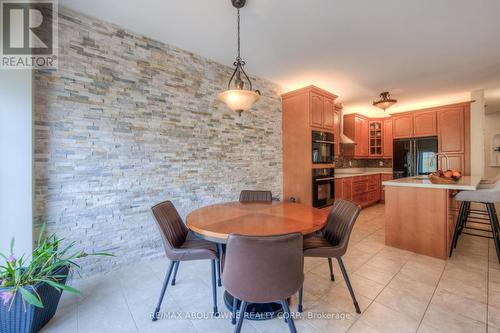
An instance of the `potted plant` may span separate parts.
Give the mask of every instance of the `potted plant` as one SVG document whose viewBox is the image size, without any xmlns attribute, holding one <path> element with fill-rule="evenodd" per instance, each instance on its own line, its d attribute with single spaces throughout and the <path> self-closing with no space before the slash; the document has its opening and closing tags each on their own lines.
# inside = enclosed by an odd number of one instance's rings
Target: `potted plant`
<svg viewBox="0 0 500 333">
<path fill-rule="evenodd" d="M 10 256 L 0 253 L 0 264 L 2 259 L 6 262 L 0 266 L 0 333 L 31 333 L 38 332 L 55 314 L 62 292 L 67 291 L 79 295 L 79 290 L 65 284 L 71 267 L 78 269 L 81 267 L 74 260 L 90 255 L 112 255 L 105 253 L 94 253 L 88 254 L 82 251 L 74 251 L 75 241 L 62 248 L 63 239 L 58 238 L 54 233 L 44 238 L 45 230 L 45 225 L 43 225 L 35 248 L 30 256 L 26 257 L 24 255 L 18 258 L 14 254 L 14 238 L 10 245 Z"/>
</svg>

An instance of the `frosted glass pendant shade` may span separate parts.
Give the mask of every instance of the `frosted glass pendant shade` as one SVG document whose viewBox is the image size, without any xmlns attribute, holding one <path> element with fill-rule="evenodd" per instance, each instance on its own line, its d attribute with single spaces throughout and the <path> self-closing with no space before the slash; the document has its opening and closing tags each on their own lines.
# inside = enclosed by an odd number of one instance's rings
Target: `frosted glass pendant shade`
<svg viewBox="0 0 500 333">
<path fill-rule="evenodd" d="M 241 116 L 241 112 L 249 110 L 260 98 L 260 94 L 256 91 L 240 89 L 233 89 L 231 90 L 227 90 L 223 92 L 218 95 L 218 99 L 223 102 L 232 110 L 236 112 Z"/>
</svg>

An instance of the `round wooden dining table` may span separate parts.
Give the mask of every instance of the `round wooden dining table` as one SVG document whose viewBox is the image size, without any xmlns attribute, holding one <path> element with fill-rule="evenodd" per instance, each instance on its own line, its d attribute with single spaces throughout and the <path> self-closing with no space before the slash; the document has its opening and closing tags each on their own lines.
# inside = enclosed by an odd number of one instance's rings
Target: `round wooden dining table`
<svg viewBox="0 0 500 333">
<path fill-rule="evenodd" d="M 189 229 L 201 238 L 217 243 L 221 253 L 223 253 L 223 246 L 226 242 L 230 234 L 236 234 L 250 236 L 274 236 L 298 232 L 304 235 L 311 234 L 323 228 L 326 222 L 327 211 L 296 203 L 286 203 L 274 202 L 233 202 L 216 204 L 200 208 L 188 214 L 186 218 L 186 223 Z M 268 303 L 264 304 L 248 304 L 246 318 L 256 320 L 262 320 L 274 318 L 282 309 L 280 303 Z M 224 295 L 224 301 L 229 310 L 232 311 L 233 305 L 233 297 L 226 291 Z"/>
</svg>

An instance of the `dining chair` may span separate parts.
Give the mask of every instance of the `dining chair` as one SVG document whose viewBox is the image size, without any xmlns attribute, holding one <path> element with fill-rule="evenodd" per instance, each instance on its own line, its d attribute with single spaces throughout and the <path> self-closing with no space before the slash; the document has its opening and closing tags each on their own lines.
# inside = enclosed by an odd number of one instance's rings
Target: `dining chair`
<svg viewBox="0 0 500 333">
<path fill-rule="evenodd" d="M 167 288 L 173 269 L 177 270 L 180 261 L 203 260 L 207 259 L 211 261 L 212 288 L 213 304 L 213 311 L 216 316 L 218 313 L 217 305 L 216 282 L 216 263 L 219 259 L 215 244 L 195 237 L 185 225 L 171 201 L 165 201 L 156 205 L 151 208 L 154 218 L 161 234 L 164 247 L 167 258 L 171 261 L 165 276 L 158 303 L 155 309 L 152 320 L 157 320 L 163 298 Z"/>
<path fill-rule="evenodd" d="M 350 235 L 356 220 L 361 210 L 359 206 L 347 200 L 337 199 L 327 217 L 327 224 L 320 234 L 316 234 L 310 237 L 304 239 L 303 246 L 303 255 L 307 257 L 328 258 L 330 273 L 330 277 L 332 281 L 334 280 L 332 262 L 332 258 L 336 258 L 355 307 L 357 313 L 361 313 L 343 261 L 342 257 L 347 251 Z M 299 300 L 298 311 L 303 312 L 302 303 L 303 286 L 299 291 Z"/>
<path fill-rule="evenodd" d="M 236 333 L 240 332 L 247 307 L 249 303 L 260 303 L 281 302 L 289 329 L 292 333 L 297 332 L 289 310 L 288 300 L 301 286 L 304 281 L 302 247 L 302 235 L 298 233 L 284 235 L 263 237 L 253 236 L 244 236 L 232 234 L 228 237 L 223 275 L 223 284 L 228 293 L 241 302 L 238 321 L 235 329 Z M 233 316 L 236 316 L 236 302 L 233 302 Z"/>
<path fill-rule="evenodd" d="M 242 190 L 240 193 L 239 201 L 242 202 L 271 202 L 273 198 L 272 197 L 272 192 L 270 191 L 248 190 Z"/>
</svg>

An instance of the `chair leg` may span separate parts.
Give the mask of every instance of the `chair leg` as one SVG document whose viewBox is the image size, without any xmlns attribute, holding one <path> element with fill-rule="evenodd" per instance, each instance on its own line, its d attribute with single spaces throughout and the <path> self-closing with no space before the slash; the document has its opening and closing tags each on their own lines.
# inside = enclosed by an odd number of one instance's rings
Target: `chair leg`
<svg viewBox="0 0 500 333">
<path fill-rule="evenodd" d="M 303 287 L 302 285 L 298 292 L 298 312 L 301 313 L 303 312 L 302 300 L 303 298 Z"/>
<path fill-rule="evenodd" d="M 240 307 L 239 316 L 237 324 L 235 328 L 235 333 L 240 333 L 243 322 L 244 319 L 247 306 L 247 302 L 242 300 Z"/>
<path fill-rule="evenodd" d="M 360 314 L 361 312 L 350 282 L 347 272 L 344 265 L 341 257 L 338 257 L 337 260 L 339 264 L 342 274 L 348 288 L 349 292 L 351 296 L 357 313 Z"/>
<path fill-rule="evenodd" d="M 168 269 L 165 276 L 163 285 L 161 291 L 159 300 L 157 305 L 153 314 L 152 321 L 157 321 L 157 317 L 160 310 L 161 304 L 168 285 L 173 268 L 176 262 L 177 261 L 171 261 Z"/>
<path fill-rule="evenodd" d="M 217 263 L 217 274 L 218 278 L 217 283 L 220 288 L 222 286 L 221 279 L 221 273 L 222 261 L 223 253 L 222 244 L 218 243 L 217 244 L 217 254 L 218 258 Z"/>
<path fill-rule="evenodd" d="M 450 246 L 449 258 L 450 256 L 451 258 L 453 250 L 456 246 L 457 241 L 458 239 L 459 231 L 465 212 L 466 207 L 466 203 L 462 202 L 460 205 L 459 212 L 457 218 L 456 225 L 454 231 L 453 237 Z"/>
<path fill-rule="evenodd" d="M 176 277 L 180 262 L 178 261 L 177 261 L 174 267 L 173 276 L 171 284 L 173 287 L 176 283 Z"/>
<path fill-rule="evenodd" d="M 237 310 L 237 306 L 238 302 L 237 298 L 233 296 L 233 301 L 232 318 L 231 322 L 234 326 L 236 324 Z"/>
<path fill-rule="evenodd" d="M 281 300 L 281 303 L 284 311 L 284 315 L 289 328 L 291 333 L 297 333 L 296 328 L 294 324 L 293 318 L 292 318 L 288 303 L 286 299 L 285 300 Z"/>
<path fill-rule="evenodd" d="M 470 208 L 471 202 L 465 201 L 467 202 L 464 202 L 465 207 L 464 210 L 461 220 L 460 226 L 459 228 L 457 237 L 455 241 L 454 246 L 456 249 L 458 239 L 461 234 L 462 234 L 463 230 L 466 226 L 470 212 Z"/>
<path fill-rule="evenodd" d="M 218 315 L 217 300 L 217 295 L 216 276 L 216 260 L 212 258 L 211 263 L 212 283 L 213 304 L 213 312 L 216 317 Z"/>
<path fill-rule="evenodd" d="M 332 259 L 330 258 L 328 258 L 329 267 L 330 271 L 330 275 L 331 281 L 335 281 L 334 275 L 333 272 L 333 268 Z"/>
<path fill-rule="evenodd" d="M 500 261 L 500 242 L 498 233 L 496 212 L 494 207 L 491 207 L 495 204 L 491 203 L 486 203 L 487 210 L 489 215 L 490 222 L 492 230 L 493 238 L 495 244 L 497 256 L 499 261 Z"/>
</svg>

